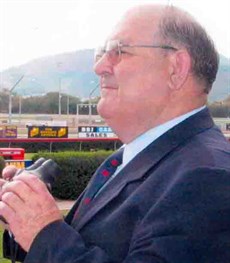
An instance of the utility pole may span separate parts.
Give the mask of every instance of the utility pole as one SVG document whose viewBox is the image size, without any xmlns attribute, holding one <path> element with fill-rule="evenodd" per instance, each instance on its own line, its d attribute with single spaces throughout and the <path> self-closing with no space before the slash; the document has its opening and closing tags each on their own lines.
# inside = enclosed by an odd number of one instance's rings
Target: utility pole
<svg viewBox="0 0 230 263">
<path fill-rule="evenodd" d="M 96 90 L 97 90 L 99 86 L 99 82 L 90 92 L 89 97 L 89 125 L 92 125 L 92 95 L 95 91 Z"/>
<path fill-rule="evenodd" d="M 24 75 L 22 75 L 16 82 L 9 91 L 9 116 L 8 118 L 9 120 L 8 121 L 10 125 L 12 121 L 12 93 L 13 91 L 16 87 L 21 81 L 24 77 Z"/>
<path fill-rule="evenodd" d="M 77 125 L 77 129 L 79 125 L 79 104 L 77 101 L 76 105 L 76 109 L 77 123 L 76 121 Z"/>
<path fill-rule="evenodd" d="M 69 115 L 69 95 L 67 93 L 67 115 Z"/>
<path fill-rule="evenodd" d="M 61 100 L 62 96 L 61 91 L 61 77 L 59 77 L 59 100 L 58 105 L 59 113 L 59 117 L 61 114 Z"/>
<path fill-rule="evenodd" d="M 19 117 L 21 122 L 21 118 L 22 106 L 22 97 L 23 96 L 19 95 Z"/>
<path fill-rule="evenodd" d="M 60 117 L 61 114 L 61 103 L 62 93 L 61 95 L 62 88 L 62 84 L 61 71 L 61 67 L 63 63 L 62 62 L 58 62 L 57 64 L 58 74 L 59 74 L 58 81 L 58 93 L 59 91 L 58 96 L 58 113 Z"/>
</svg>

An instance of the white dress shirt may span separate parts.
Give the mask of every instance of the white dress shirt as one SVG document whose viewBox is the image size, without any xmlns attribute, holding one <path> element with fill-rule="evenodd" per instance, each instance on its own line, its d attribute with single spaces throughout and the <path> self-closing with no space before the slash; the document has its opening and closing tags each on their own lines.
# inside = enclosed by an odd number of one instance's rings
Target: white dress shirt
<svg viewBox="0 0 230 263">
<path fill-rule="evenodd" d="M 205 108 L 207 106 L 203 106 L 199 108 L 198 108 L 178 117 L 175 118 L 163 124 L 153 128 L 147 131 L 139 136 L 128 144 L 125 144 L 121 147 L 124 147 L 123 160 L 122 164 L 118 167 L 116 171 L 111 177 L 102 187 L 97 194 L 99 194 L 108 184 L 132 159 L 140 152 L 147 147 L 147 146 L 158 138 L 169 130 L 189 117 L 197 113 Z"/>
</svg>

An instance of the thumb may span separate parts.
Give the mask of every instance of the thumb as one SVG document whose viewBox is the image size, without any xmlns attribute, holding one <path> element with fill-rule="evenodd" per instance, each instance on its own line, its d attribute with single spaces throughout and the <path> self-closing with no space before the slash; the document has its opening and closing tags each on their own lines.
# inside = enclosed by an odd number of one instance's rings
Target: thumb
<svg viewBox="0 0 230 263">
<path fill-rule="evenodd" d="M 4 180 L 8 180 L 9 181 L 13 178 L 16 173 L 17 173 L 18 169 L 17 167 L 13 165 L 8 165 L 10 166 L 6 166 L 3 170 L 2 173 L 2 177 Z"/>
</svg>

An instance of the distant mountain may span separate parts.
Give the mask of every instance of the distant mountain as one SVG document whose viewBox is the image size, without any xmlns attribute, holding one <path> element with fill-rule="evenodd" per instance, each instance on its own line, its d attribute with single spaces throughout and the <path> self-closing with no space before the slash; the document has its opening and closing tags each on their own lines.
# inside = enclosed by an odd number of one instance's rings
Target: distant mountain
<svg viewBox="0 0 230 263">
<path fill-rule="evenodd" d="M 40 95 L 52 91 L 59 91 L 60 88 L 62 93 L 83 98 L 88 98 L 90 93 L 96 85 L 99 80 L 93 71 L 93 50 L 87 49 L 88 50 L 83 50 L 55 55 L 37 59 L 21 66 L 10 68 L 0 73 L 0 91 L 10 89 L 22 75 L 26 75 L 14 90 L 15 93 L 26 96 L 31 95 Z M 230 93 L 230 60 L 223 56 L 220 56 L 220 65 L 217 78 L 209 97 L 210 102 L 225 99 Z M 99 89 L 92 95 L 94 96 L 99 95 Z"/>
<path fill-rule="evenodd" d="M 219 69 L 218 71 L 216 80 L 214 84 L 211 92 L 209 96 L 209 100 L 210 102 L 215 101 L 219 101 L 224 99 L 230 95 L 230 60 L 223 56 L 220 56 L 220 62 Z"/>
<path fill-rule="evenodd" d="M 5 89 L 10 89 L 19 78 L 23 75 L 25 75 L 23 79 L 14 90 L 15 93 L 22 95 L 33 95 L 44 94 L 48 92 L 62 90 L 60 92 L 83 98 L 88 98 L 91 90 L 96 86 L 98 79 L 92 69 L 93 67 L 93 50 L 79 50 L 79 51 L 55 55 L 34 60 L 26 64 L 16 67 L 11 68 L 0 73 L 0 90 Z M 95 92 L 94 95 L 99 94 Z"/>
</svg>

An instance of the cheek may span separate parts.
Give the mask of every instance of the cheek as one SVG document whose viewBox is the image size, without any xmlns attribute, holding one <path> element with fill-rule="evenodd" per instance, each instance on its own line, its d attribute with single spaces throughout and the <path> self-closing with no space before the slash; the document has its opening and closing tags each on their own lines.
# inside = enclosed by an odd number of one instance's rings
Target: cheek
<svg viewBox="0 0 230 263">
<path fill-rule="evenodd" d="M 122 102 L 126 103 L 130 102 L 131 104 L 134 100 L 136 102 L 142 95 L 144 91 L 144 87 L 149 87 L 149 85 L 147 85 L 147 82 L 145 74 L 141 74 L 141 72 L 135 71 L 131 69 L 127 68 L 126 69 L 125 71 L 120 71 L 117 80 L 119 84 L 119 90 L 118 95 L 121 101 Z"/>
<path fill-rule="evenodd" d="M 153 106 L 153 105 L 157 105 L 163 101 L 164 101 L 168 93 L 168 89 L 166 83 L 166 77 L 164 76 L 164 72 L 155 71 L 153 68 L 140 68 L 143 70 L 129 72 L 125 71 L 120 74 L 120 79 L 119 83 L 120 87 L 119 91 L 120 103 L 125 107 L 132 108 L 136 108 L 141 107 L 140 104 L 144 105 L 149 108 L 149 104 Z"/>
<path fill-rule="evenodd" d="M 145 63 L 136 56 L 136 57 L 129 58 L 129 60 L 124 61 L 125 65 L 123 66 L 121 63 L 120 67 L 114 70 L 117 80 L 117 81 L 121 87 L 122 87 L 121 92 L 126 91 L 132 94 L 129 95 L 131 95 L 135 93 L 137 89 L 140 89 L 144 84 L 149 86 L 153 80 L 154 69 L 150 68 L 149 64 L 145 62 Z"/>
</svg>

